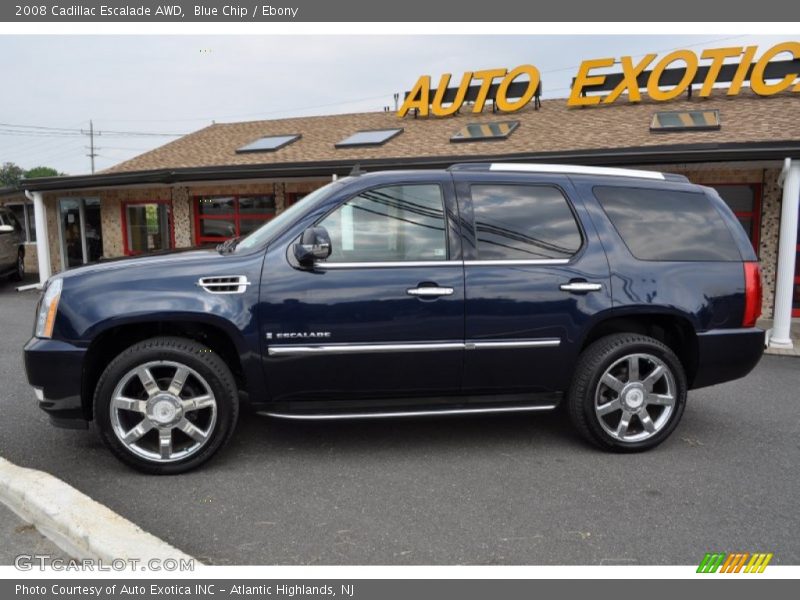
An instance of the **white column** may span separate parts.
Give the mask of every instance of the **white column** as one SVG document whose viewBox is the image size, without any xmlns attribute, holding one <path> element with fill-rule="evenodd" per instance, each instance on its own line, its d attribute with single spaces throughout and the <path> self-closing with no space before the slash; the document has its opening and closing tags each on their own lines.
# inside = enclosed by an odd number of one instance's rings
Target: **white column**
<svg viewBox="0 0 800 600">
<path fill-rule="evenodd" d="M 49 239 L 47 228 L 47 218 L 42 192 L 26 192 L 26 196 L 33 201 L 35 220 L 37 253 L 40 282 L 43 285 L 51 275 L 51 269 Z"/>
<path fill-rule="evenodd" d="M 781 221 L 774 312 L 774 324 L 770 343 L 771 347 L 792 349 L 793 345 L 790 334 L 793 293 L 798 225 L 798 212 L 800 205 L 800 162 L 786 158 L 779 180 L 783 188 Z"/>
</svg>

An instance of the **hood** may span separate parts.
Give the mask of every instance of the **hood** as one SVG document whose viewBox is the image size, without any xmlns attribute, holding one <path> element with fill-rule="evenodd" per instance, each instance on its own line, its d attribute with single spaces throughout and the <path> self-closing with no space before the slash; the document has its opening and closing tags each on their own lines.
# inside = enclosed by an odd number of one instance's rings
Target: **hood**
<svg viewBox="0 0 800 600">
<path fill-rule="evenodd" d="M 192 264 L 199 261 L 207 262 L 215 257 L 221 257 L 220 253 L 214 248 L 184 248 L 180 249 L 160 251 L 131 257 L 122 257 L 103 260 L 97 263 L 86 265 L 61 272 L 58 276 L 67 279 L 95 273 L 141 267 L 148 267 L 161 264 L 165 266 L 180 265 L 181 263 Z"/>
</svg>

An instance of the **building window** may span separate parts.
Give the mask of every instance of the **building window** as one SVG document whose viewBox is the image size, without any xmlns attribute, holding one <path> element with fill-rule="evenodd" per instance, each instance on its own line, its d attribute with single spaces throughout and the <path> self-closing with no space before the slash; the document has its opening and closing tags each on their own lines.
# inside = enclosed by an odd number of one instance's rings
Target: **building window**
<svg viewBox="0 0 800 600">
<path fill-rule="evenodd" d="M 280 149 L 296 141 L 301 138 L 301 134 L 292 134 L 288 135 L 269 136 L 260 138 L 244 146 L 237 149 L 235 153 L 266 152 L 272 152 Z"/>
<path fill-rule="evenodd" d="M 718 109 L 708 110 L 668 111 L 657 112 L 653 116 L 650 127 L 650 132 L 663 132 L 697 130 L 716 130 L 720 129 L 720 113 Z"/>
<path fill-rule="evenodd" d="M 759 250 L 761 199 L 761 184 L 721 184 L 710 186 L 715 189 L 734 213 L 742 225 L 758 255 Z"/>
<path fill-rule="evenodd" d="M 482 141 L 493 140 L 503 140 L 508 138 L 519 126 L 519 121 L 503 121 L 501 122 L 479 123 L 474 123 L 466 125 L 457 131 L 450 139 L 451 143 Z"/>
<path fill-rule="evenodd" d="M 171 201 L 134 201 L 122 203 L 123 237 L 125 255 L 133 255 L 175 248 Z"/>
<path fill-rule="evenodd" d="M 247 235 L 275 216 L 275 197 L 271 194 L 259 195 L 201 196 L 195 196 L 195 240 L 198 245 L 209 243 L 218 243 L 234 237 Z"/>
<path fill-rule="evenodd" d="M 335 148 L 350 147 L 379 146 L 384 144 L 404 131 L 401 127 L 396 129 L 372 130 L 358 131 L 335 144 Z"/>
<path fill-rule="evenodd" d="M 32 243 L 36 242 L 36 234 L 34 208 L 32 204 L 26 204 L 20 203 L 18 204 L 10 204 L 6 205 L 14 214 L 25 234 L 25 241 L 28 243 Z"/>
</svg>

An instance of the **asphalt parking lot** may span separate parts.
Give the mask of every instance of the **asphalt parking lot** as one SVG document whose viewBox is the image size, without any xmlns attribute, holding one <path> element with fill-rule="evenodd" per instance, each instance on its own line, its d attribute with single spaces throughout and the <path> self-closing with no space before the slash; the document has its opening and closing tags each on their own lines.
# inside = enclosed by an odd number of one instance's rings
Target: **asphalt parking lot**
<svg viewBox="0 0 800 600">
<path fill-rule="evenodd" d="M 244 414 L 230 445 L 203 469 L 177 477 L 148 477 L 122 466 L 103 446 L 94 432 L 56 430 L 38 408 L 25 380 L 21 350 L 31 331 L 36 292 L 15 293 L 12 284 L 0 281 L 0 455 L 18 464 L 51 472 L 171 544 L 212 564 L 697 564 L 707 550 L 774 552 L 773 564 L 800 564 L 797 505 L 800 497 L 800 359 L 766 356 L 754 373 L 742 381 L 693 392 L 682 423 L 670 439 L 652 452 L 635 455 L 603 454 L 583 444 L 561 414 L 356 422 L 297 423 Z"/>
</svg>

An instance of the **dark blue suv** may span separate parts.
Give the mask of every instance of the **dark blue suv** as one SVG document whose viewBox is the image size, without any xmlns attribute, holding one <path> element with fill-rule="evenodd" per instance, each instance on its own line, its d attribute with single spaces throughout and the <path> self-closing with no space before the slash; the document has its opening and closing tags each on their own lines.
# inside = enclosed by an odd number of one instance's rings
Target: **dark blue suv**
<svg viewBox="0 0 800 600">
<path fill-rule="evenodd" d="M 93 419 L 106 445 L 125 463 L 150 473 L 177 473 L 196 467 L 212 456 L 232 434 L 241 403 L 261 414 L 293 419 L 373 418 L 418 415 L 542 411 L 565 405 L 580 434 L 603 449 L 637 452 L 658 445 L 675 429 L 685 408 L 687 390 L 743 377 L 759 362 L 765 334 L 754 326 L 761 307 L 760 273 L 755 253 L 742 227 L 714 190 L 691 184 L 682 176 L 645 171 L 552 165 L 466 164 L 443 171 L 384 172 L 347 177 L 324 186 L 248 236 L 217 247 L 101 263 L 51 277 L 38 306 L 34 336 L 25 347 L 25 369 L 42 407 L 57 425 L 85 427 Z"/>
</svg>

